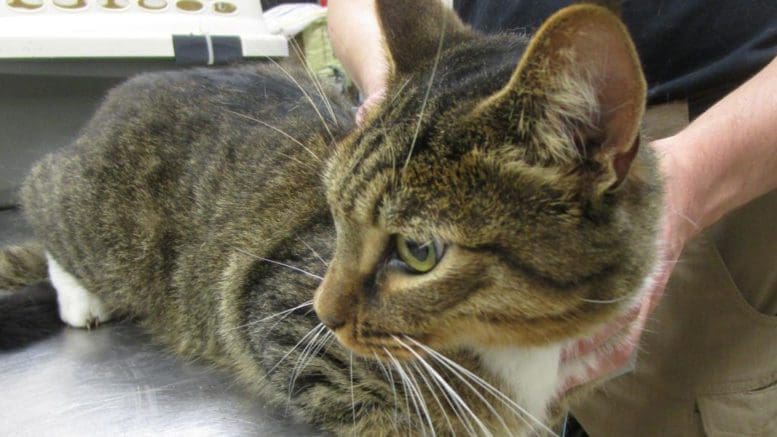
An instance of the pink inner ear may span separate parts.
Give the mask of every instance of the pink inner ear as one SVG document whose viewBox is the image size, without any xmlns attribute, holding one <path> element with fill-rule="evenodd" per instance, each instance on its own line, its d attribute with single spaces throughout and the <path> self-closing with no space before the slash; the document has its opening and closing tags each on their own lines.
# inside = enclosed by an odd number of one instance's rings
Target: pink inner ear
<svg viewBox="0 0 777 437">
<path fill-rule="evenodd" d="M 599 109 L 598 129 L 606 140 L 599 152 L 612 157 L 622 154 L 630 155 L 634 139 L 637 135 L 645 103 L 645 83 L 634 48 L 623 25 L 614 17 L 590 16 L 574 20 L 569 24 L 572 29 L 566 42 L 570 44 L 574 57 L 574 65 L 568 67 L 583 69 L 596 91 Z"/>
<path fill-rule="evenodd" d="M 639 149 L 639 138 L 637 137 L 630 148 L 626 152 L 616 154 L 613 159 L 613 167 L 616 177 L 616 181 L 611 188 L 617 187 L 625 178 L 633 161 L 637 154 Z"/>
<path fill-rule="evenodd" d="M 572 62 L 561 63 L 560 67 L 584 72 L 584 77 L 589 81 L 596 94 L 599 119 L 594 121 L 594 127 L 603 141 L 588 156 L 600 162 L 610 175 L 603 175 L 602 181 L 609 185 L 606 189 L 618 186 L 625 178 L 638 151 L 639 138 L 638 133 L 645 105 L 646 87 L 637 55 L 625 26 L 612 14 L 600 8 L 582 8 L 559 23 L 558 28 L 549 35 L 549 44 L 558 48 L 566 48 L 572 52 Z"/>
</svg>

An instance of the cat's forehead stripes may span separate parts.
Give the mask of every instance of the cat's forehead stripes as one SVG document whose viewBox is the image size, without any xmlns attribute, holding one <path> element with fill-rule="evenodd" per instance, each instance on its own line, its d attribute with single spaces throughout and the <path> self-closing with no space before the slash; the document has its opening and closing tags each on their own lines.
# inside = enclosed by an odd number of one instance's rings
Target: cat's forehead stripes
<svg viewBox="0 0 777 437">
<path fill-rule="evenodd" d="M 403 93 L 391 101 L 380 113 L 373 122 L 352 145 L 353 149 L 349 151 L 351 156 L 347 164 L 341 164 L 336 172 L 340 174 L 335 181 L 334 193 L 339 202 L 339 209 L 344 213 L 349 214 L 353 212 L 359 202 L 364 203 L 364 195 L 388 188 L 387 180 L 402 184 L 402 170 L 413 141 L 414 129 L 417 124 L 418 102 L 424 91 L 418 88 L 407 87 Z M 422 131 L 427 128 L 429 123 L 422 124 L 414 146 L 414 155 L 424 153 L 426 133 Z M 435 105 L 427 103 L 428 108 Z M 423 117 L 428 120 L 428 113 Z"/>
<path fill-rule="evenodd" d="M 391 161 L 390 156 L 394 151 L 389 147 L 382 146 L 389 141 L 382 133 L 363 140 L 360 153 L 356 155 L 349 171 L 345 172 L 338 184 L 337 196 L 340 202 L 339 208 L 346 214 L 352 213 L 358 201 L 362 200 L 366 189 L 375 190 L 375 180 L 378 175 L 387 171 L 394 171 Z M 379 187 L 381 190 L 386 187 Z"/>
<path fill-rule="evenodd" d="M 507 82 L 523 48 L 519 40 L 496 37 L 479 41 L 478 50 L 481 56 L 476 58 L 469 56 L 472 48 L 450 47 L 442 55 L 441 68 L 436 71 L 432 79 L 432 71 L 418 71 L 411 80 L 401 80 L 388 90 L 386 99 L 369 120 L 369 124 L 360 133 L 343 151 L 346 159 L 337 163 L 329 184 L 329 195 L 338 199 L 338 207 L 345 213 L 351 213 L 366 191 L 372 191 L 376 179 L 384 180 L 390 172 L 398 187 L 413 181 L 403 179 L 405 163 L 411 166 L 416 159 L 431 152 L 443 155 L 450 154 L 452 148 L 461 152 L 473 147 L 481 136 L 465 132 L 448 142 L 443 141 L 433 144 L 429 141 L 435 134 L 455 126 L 461 114 L 444 118 L 443 114 L 458 111 L 465 113 L 484 97 L 493 93 Z M 442 121 L 450 125 L 440 129 L 438 124 Z M 488 63 L 490 68 L 484 69 L 484 63 Z"/>
</svg>

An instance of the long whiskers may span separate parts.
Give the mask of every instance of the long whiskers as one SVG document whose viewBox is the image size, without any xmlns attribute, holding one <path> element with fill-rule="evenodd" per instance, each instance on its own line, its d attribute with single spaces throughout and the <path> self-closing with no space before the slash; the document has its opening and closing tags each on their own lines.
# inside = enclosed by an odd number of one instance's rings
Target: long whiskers
<svg viewBox="0 0 777 437">
<path fill-rule="evenodd" d="M 463 407 L 468 414 L 475 422 L 483 433 L 488 436 L 491 436 L 492 434 L 485 425 L 472 410 L 446 381 L 439 374 L 435 369 L 414 350 L 408 346 L 397 337 L 393 336 L 395 341 L 414 355 L 417 360 L 424 366 L 429 373 L 437 378 L 445 386 L 448 393 L 455 395 L 454 399 Z M 499 415 L 488 402 L 484 400 L 481 395 L 481 398 L 490 408 L 493 414 Z M 477 394 L 477 390 L 472 390 Z M 500 416 L 499 420 L 503 422 Z M 453 373 L 458 376 L 454 371 Z"/>
<path fill-rule="evenodd" d="M 412 387 L 422 408 L 425 417 L 429 426 L 432 435 L 436 437 L 436 434 L 426 400 L 415 377 L 411 367 L 407 366 L 406 373 L 409 378 Z"/>
<path fill-rule="evenodd" d="M 555 432 L 535 417 L 523 407 L 518 404 L 512 399 L 494 387 L 489 383 L 454 361 L 431 348 L 417 341 L 411 337 L 404 336 L 404 338 L 425 351 L 434 359 L 456 374 L 465 376 L 478 385 L 496 397 L 513 411 L 521 418 L 525 417 L 534 422 L 537 426 L 551 435 L 556 436 Z"/>
<path fill-rule="evenodd" d="M 310 330 L 288 351 L 283 355 L 273 367 L 266 372 L 268 376 L 284 361 L 304 342 L 312 335 L 316 332 L 320 332 L 321 329 L 326 327 L 322 324 L 324 323 L 319 323 Z"/>
<path fill-rule="evenodd" d="M 310 300 L 303 303 L 292 308 L 287 309 L 273 314 L 257 320 L 253 320 L 247 323 L 238 325 L 223 332 L 230 332 L 234 330 L 252 326 L 260 324 L 278 317 L 281 318 L 267 331 L 271 331 L 276 325 L 287 317 L 295 311 L 299 309 L 304 308 L 310 306 L 311 308 L 313 304 L 313 300 Z"/>
<path fill-rule="evenodd" d="M 410 409 L 408 400 L 408 396 L 413 405 L 413 407 L 420 421 L 421 428 L 425 436 L 426 433 L 423 424 L 424 417 L 419 406 L 419 401 L 416 396 L 415 388 L 400 362 L 388 350 L 384 348 L 384 351 L 388 356 L 392 364 L 397 371 L 400 378 L 405 396 L 406 408 L 409 413 Z M 426 419 L 429 419 L 428 410 L 427 411 Z"/>
<path fill-rule="evenodd" d="M 311 105 L 314 110 L 318 116 L 328 134 L 331 139 L 333 144 L 336 142 L 335 138 L 330 129 L 323 116 L 316 105 L 312 98 L 307 92 L 301 85 L 294 76 L 289 73 L 283 66 L 272 58 L 268 57 L 266 58 L 270 61 L 282 71 L 300 90 Z"/>
<path fill-rule="evenodd" d="M 306 58 L 299 45 L 295 39 L 291 39 L 291 45 L 301 62 L 305 70 L 315 87 L 328 111 L 333 123 L 337 126 L 339 123 L 334 113 L 331 103 L 326 95 L 321 82 L 316 74 L 312 70 L 306 61 Z"/>
<path fill-rule="evenodd" d="M 445 400 L 461 423 L 466 429 L 469 435 L 475 435 L 476 431 L 471 422 L 465 415 L 472 413 L 466 404 L 460 396 L 447 382 L 443 377 L 425 361 L 421 363 L 430 375 L 435 385 L 441 392 Z"/>
<path fill-rule="evenodd" d="M 445 420 L 452 434 L 455 434 L 455 430 L 442 403 L 437 395 L 434 390 L 432 385 L 423 372 L 421 368 L 418 367 L 417 363 L 413 362 L 411 364 L 415 371 L 424 382 L 425 386 L 429 388 L 429 392 L 432 396 L 439 408 L 442 413 Z M 450 406 L 450 401 L 448 401 L 448 402 Z M 452 409 L 454 407 L 451 405 Z"/>
<path fill-rule="evenodd" d="M 316 250 L 312 248 L 309 244 L 300 238 L 298 238 L 300 242 L 308 248 L 317 259 L 321 261 L 322 264 L 326 267 L 328 267 L 328 263 L 320 256 Z"/>
<path fill-rule="evenodd" d="M 579 298 L 580 301 L 589 303 L 600 304 L 613 304 L 628 300 L 634 297 L 630 295 L 626 295 L 621 297 L 613 299 L 601 300 L 583 298 Z"/>
<path fill-rule="evenodd" d="M 321 162 L 321 158 L 316 155 L 311 149 L 306 146 L 299 140 L 291 135 L 287 132 L 281 129 L 266 122 L 251 116 L 237 112 L 228 108 L 224 108 L 224 110 L 231 113 L 235 115 L 249 120 L 253 122 L 258 123 L 271 129 L 279 133 L 292 141 L 300 146 L 318 161 Z"/>
<path fill-rule="evenodd" d="M 387 106 L 388 106 L 392 105 L 401 94 L 409 83 L 410 83 L 412 79 L 410 78 L 409 78 L 404 81 L 403 82 L 397 90 L 392 98 L 388 103 Z"/>
<path fill-rule="evenodd" d="M 319 280 L 323 280 L 323 277 L 298 267 L 278 261 L 266 258 L 250 253 L 239 248 L 233 248 L 238 252 L 261 261 L 273 264 L 282 266 L 301 273 L 305 275 Z"/>
<path fill-rule="evenodd" d="M 303 350 L 298 358 L 289 380 L 289 387 L 288 391 L 289 401 L 290 403 L 296 381 L 300 374 L 329 342 L 334 336 L 333 332 L 326 328 L 323 324 L 318 324 L 322 327 L 318 329 L 316 333 Z"/>
<path fill-rule="evenodd" d="M 353 352 L 349 350 L 349 370 L 350 386 L 351 406 L 352 418 L 354 429 L 355 429 L 356 420 L 355 401 L 354 389 L 353 366 Z"/>
<path fill-rule="evenodd" d="M 398 400 L 396 390 L 395 382 L 392 374 L 384 365 L 382 361 L 378 358 L 377 353 L 373 352 L 374 357 L 376 362 L 382 371 L 392 391 L 394 403 L 394 422 L 393 420 L 394 429 L 397 430 L 398 404 Z"/>
</svg>

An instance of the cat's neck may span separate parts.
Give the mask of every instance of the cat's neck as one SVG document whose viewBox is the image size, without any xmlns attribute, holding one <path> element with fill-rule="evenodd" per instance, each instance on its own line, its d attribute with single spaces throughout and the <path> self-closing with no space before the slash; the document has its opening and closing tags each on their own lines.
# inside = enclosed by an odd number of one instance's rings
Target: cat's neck
<svg viewBox="0 0 777 437">
<path fill-rule="evenodd" d="M 566 342 L 540 347 L 481 347 L 475 349 L 484 368 L 501 381 L 505 392 L 518 405 L 526 409 L 534 418 L 525 417 L 534 426 L 539 426 L 537 421 L 544 423 L 548 415 L 548 409 L 553 401 L 557 399 L 564 381 L 573 377 L 583 380 L 588 367 L 595 366 L 598 357 L 595 353 L 590 360 L 582 361 L 575 366 L 567 366 L 563 372 L 559 372 L 561 350 L 565 345 L 580 340 L 576 338 Z M 653 288 L 662 271 L 663 263 L 659 261 L 653 267 L 650 274 L 645 277 L 638 290 L 624 307 L 624 314 L 639 308 L 640 303 Z M 612 341 L 630 341 L 629 338 L 614 337 Z M 627 365 L 624 371 L 628 371 L 631 366 Z"/>
<path fill-rule="evenodd" d="M 561 344 L 556 344 L 540 347 L 497 347 L 479 348 L 475 351 L 480 357 L 481 363 L 487 371 L 502 381 L 504 392 L 515 402 L 514 409 L 521 408 L 525 410 L 524 419 L 533 427 L 540 427 L 546 420 L 550 403 L 556 398 L 559 386 L 559 379 L 558 370 L 560 358 Z"/>
</svg>

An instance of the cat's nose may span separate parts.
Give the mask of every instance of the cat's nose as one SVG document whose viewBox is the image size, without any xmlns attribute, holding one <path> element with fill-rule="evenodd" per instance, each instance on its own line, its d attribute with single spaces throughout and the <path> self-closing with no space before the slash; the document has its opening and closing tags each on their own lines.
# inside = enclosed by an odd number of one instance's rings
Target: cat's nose
<svg viewBox="0 0 777 437">
<path fill-rule="evenodd" d="M 331 265 L 314 296 L 314 310 L 320 321 L 327 327 L 333 331 L 340 329 L 352 320 L 360 300 L 359 291 L 359 281 L 354 281 L 353 278 L 359 278 L 358 274 L 350 269 L 343 271 L 335 266 Z"/>
<path fill-rule="evenodd" d="M 347 323 L 348 311 L 346 311 L 341 299 L 338 295 L 331 296 L 335 293 L 324 293 L 324 288 L 327 282 L 326 277 L 324 281 L 317 291 L 314 300 L 314 311 L 321 323 L 332 331 L 335 331 L 341 328 Z"/>
<path fill-rule="evenodd" d="M 342 327 L 346 324 L 344 320 L 335 317 L 329 316 L 323 316 L 319 314 L 318 316 L 320 321 L 328 328 L 333 331 L 335 331 Z"/>
</svg>

